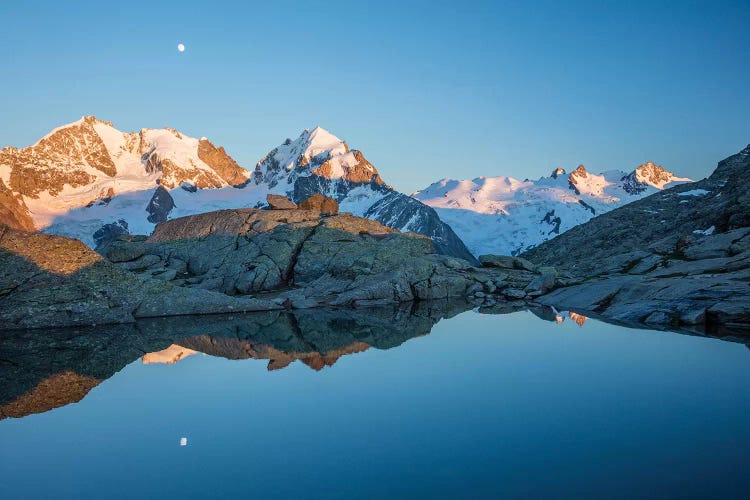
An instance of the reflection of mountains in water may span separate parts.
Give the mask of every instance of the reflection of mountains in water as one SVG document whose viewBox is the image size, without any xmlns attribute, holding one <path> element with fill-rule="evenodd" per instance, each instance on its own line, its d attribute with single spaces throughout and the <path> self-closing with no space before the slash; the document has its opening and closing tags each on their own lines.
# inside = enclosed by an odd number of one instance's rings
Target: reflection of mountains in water
<svg viewBox="0 0 750 500">
<path fill-rule="evenodd" d="M 0 418 L 17 418 L 46 411 L 79 401 L 93 388 L 139 358 L 145 363 L 174 363 L 197 352 L 232 359 L 268 359 L 268 370 L 282 369 L 298 359 L 315 370 L 333 365 L 341 356 L 371 349 L 391 349 L 412 338 L 429 334 L 433 326 L 442 319 L 451 317 L 475 307 L 466 301 L 453 301 L 407 303 L 391 308 L 355 309 L 315 309 L 209 316 L 177 317 L 139 321 L 133 324 L 45 331 L 41 330 L 6 332 L 0 340 Z M 560 323 L 567 315 L 581 327 L 587 317 L 574 313 L 560 313 L 551 308 L 528 309 L 541 319 Z M 521 302 L 478 308 L 482 314 L 508 314 L 529 308 Z"/>
<path fill-rule="evenodd" d="M 470 305 L 461 301 L 407 304 L 392 308 L 327 310 L 313 309 L 210 316 L 178 317 L 138 321 L 132 324 L 72 329 L 4 332 L 0 344 L 0 418 L 19 417 L 42 412 L 79 401 L 94 387 L 137 359 L 142 358 L 148 362 L 175 362 L 194 351 L 230 359 L 268 359 L 270 370 L 282 368 L 299 359 L 316 370 L 334 364 L 340 356 L 363 351 L 368 348 L 391 349 L 416 336 L 427 335 L 438 321 L 470 309 Z"/>
</svg>

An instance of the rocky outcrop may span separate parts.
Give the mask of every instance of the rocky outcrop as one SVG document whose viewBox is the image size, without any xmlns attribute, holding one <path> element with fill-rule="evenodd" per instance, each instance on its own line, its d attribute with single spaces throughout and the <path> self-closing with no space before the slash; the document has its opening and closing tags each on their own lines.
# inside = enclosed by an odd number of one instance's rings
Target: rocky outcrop
<svg viewBox="0 0 750 500">
<path fill-rule="evenodd" d="M 175 206 L 174 200 L 167 190 L 161 185 L 157 187 L 146 208 L 146 212 L 149 214 L 147 218 L 148 221 L 154 223 L 158 223 L 166 221 L 169 215 Z"/>
<path fill-rule="evenodd" d="M 338 213 L 339 209 L 338 203 L 334 199 L 326 197 L 318 193 L 317 193 L 304 200 L 299 204 L 299 208 L 305 210 L 311 210 L 334 215 Z"/>
<path fill-rule="evenodd" d="M 266 200 L 271 210 L 295 210 L 298 208 L 296 203 L 293 202 L 286 197 L 281 195 L 269 194 L 266 196 Z"/>
<path fill-rule="evenodd" d="M 530 269 L 475 268 L 463 260 L 435 253 L 433 241 L 415 233 L 403 233 L 374 221 L 342 213 L 331 216 L 316 210 L 275 210 L 239 209 L 214 212 L 171 220 L 159 225 L 151 237 L 121 239 L 99 249 L 103 254 L 123 268 L 149 279 L 160 279 L 187 289 L 211 290 L 234 296 L 264 294 L 291 308 L 307 308 L 325 305 L 348 306 L 373 306 L 419 300 L 443 299 L 449 297 L 479 296 L 488 301 L 503 300 L 507 297 L 518 299 L 533 295 L 539 290 L 527 288 L 537 275 Z"/>
<path fill-rule="evenodd" d="M 491 255 L 481 255 L 479 260 L 483 266 L 505 269 L 517 269 L 530 271 L 534 271 L 536 267 L 534 264 L 525 259 L 519 257 Z"/>
<path fill-rule="evenodd" d="M 0 330 L 23 328 L 41 328 L 133 322 L 136 318 L 260 310 L 279 308 L 277 304 L 254 298 L 235 298 L 205 290 L 186 290 L 159 280 L 145 280 L 113 264 L 78 241 L 63 237 L 19 231 L 5 226 L 0 226 L 0 305 Z"/>
<path fill-rule="evenodd" d="M 377 221 L 388 226 L 425 235 L 431 238 L 438 253 L 455 257 L 461 258 L 475 265 L 479 264 L 476 258 L 467 248 L 463 242 L 447 224 L 442 221 L 435 210 L 415 199 L 398 192 L 391 191 L 364 211 L 363 216 Z"/>
<path fill-rule="evenodd" d="M 228 155 L 223 147 L 216 147 L 207 138 L 202 138 L 199 142 L 197 151 L 198 157 L 210 167 L 226 182 L 231 186 L 236 187 L 244 187 L 249 179 L 248 171 L 240 166 L 235 160 Z"/>
<path fill-rule="evenodd" d="M 659 165 L 657 165 L 652 162 L 646 162 L 636 168 L 633 172 L 622 178 L 623 187 L 629 194 L 636 195 L 640 194 L 647 190 L 649 186 L 657 186 L 661 188 L 678 178 L 673 173 Z"/>
<path fill-rule="evenodd" d="M 750 145 L 741 152 L 720 162 L 714 173 L 709 178 L 663 191 L 593 219 L 524 254 L 533 261 L 562 268 L 577 276 L 579 283 L 555 291 L 541 298 L 541 302 L 559 307 L 593 312 L 610 319 L 651 324 L 692 325 L 750 327 L 750 291 L 747 284 L 750 279 Z"/>
<path fill-rule="evenodd" d="M 11 190 L 6 187 L 2 180 L 0 180 L 0 223 L 15 229 L 30 231 L 35 231 L 34 223 L 24 202 L 22 197 L 13 194 Z"/>
</svg>

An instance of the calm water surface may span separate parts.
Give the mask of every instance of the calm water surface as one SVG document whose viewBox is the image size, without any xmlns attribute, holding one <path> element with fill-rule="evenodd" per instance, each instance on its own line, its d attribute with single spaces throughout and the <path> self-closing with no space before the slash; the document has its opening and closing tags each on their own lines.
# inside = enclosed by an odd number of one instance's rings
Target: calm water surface
<svg viewBox="0 0 750 500">
<path fill-rule="evenodd" d="M 261 340 L 244 338 L 237 331 L 176 342 L 166 334 L 142 342 L 133 335 L 124 345 L 116 332 L 99 344 L 75 338 L 20 362 L 17 345 L 3 350 L 5 413 L 21 418 L 0 419 L 0 498 L 241 497 L 379 498 L 388 497 L 750 497 L 750 431 L 750 351 L 744 344 L 675 333 L 628 329 L 590 320 L 581 327 L 569 318 L 560 324 L 543 320 L 528 311 L 492 316 L 470 311 L 439 321 L 384 321 L 381 330 L 363 331 L 362 319 L 310 319 L 314 339 L 292 335 L 282 326 L 265 324 Z M 40 338 L 28 338 L 18 345 L 42 345 Z M 86 397 L 74 404 L 76 390 Z"/>
</svg>

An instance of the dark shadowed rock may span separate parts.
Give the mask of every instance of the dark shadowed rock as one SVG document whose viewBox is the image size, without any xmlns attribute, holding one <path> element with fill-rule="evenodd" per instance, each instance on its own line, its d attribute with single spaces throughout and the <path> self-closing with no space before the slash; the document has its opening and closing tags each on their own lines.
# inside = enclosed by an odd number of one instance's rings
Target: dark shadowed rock
<svg viewBox="0 0 750 500">
<path fill-rule="evenodd" d="M 476 257 L 468 250 L 463 242 L 448 225 L 441 221 L 434 209 L 415 199 L 398 192 L 391 191 L 365 211 L 364 216 L 378 221 L 387 226 L 397 228 L 403 231 L 410 231 L 430 237 L 433 241 L 437 253 L 462 258 L 473 264 L 478 265 Z"/>
<path fill-rule="evenodd" d="M 175 207 L 174 200 L 166 189 L 160 185 L 158 186 L 153 195 L 146 208 L 146 211 L 150 214 L 147 218 L 148 221 L 154 223 L 158 223 L 166 221 L 173 208 Z"/>
<path fill-rule="evenodd" d="M 536 266 L 527 260 L 519 257 L 492 255 L 481 255 L 479 258 L 480 263 L 485 267 L 490 267 L 506 269 L 521 269 L 531 271 L 535 271 Z"/>
<path fill-rule="evenodd" d="M 101 245 L 127 235 L 129 234 L 128 227 L 128 223 L 123 219 L 122 219 L 114 223 L 105 224 L 93 234 L 94 240 L 97 246 Z"/>
<path fill-rule="evenodd" d="M 268 301 L 251 298 L 235 298 L 206 290 L 187 290 L 163 281 L 147 280 L 112 264 L 77 240 L 57 236 L 19 231 L 0 225 L 0 302 L 0 330 L 10 329 L 73 326 L 132 322 L 139 317 L 147 317 L 274 309 L 280 306 Z"/>
</svg>

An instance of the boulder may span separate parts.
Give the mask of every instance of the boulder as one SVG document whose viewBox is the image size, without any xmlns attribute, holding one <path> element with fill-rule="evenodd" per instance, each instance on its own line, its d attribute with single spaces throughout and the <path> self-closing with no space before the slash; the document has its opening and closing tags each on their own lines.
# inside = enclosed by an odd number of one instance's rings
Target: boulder
<svg viewBox="0 0 750 500">
<path fill-rule="evenodd" d="M 546 272 L 534 278 L 525 289 L 526 293 L 531 296 L 537 296 L 542 295 L 550 291 L 554 288 L 557 274 L 554 272 Z"/>
<path fill-rule="evenodd" d="M 112 262 L 116 263 L 133 261 L 143 256 L 145 252 L 145 245 L 141 242 L 130 242 L 125 239 L 121 239 L 112 242 L 107 246 L 105 256 Z"/>
<path fill-rule="evenodd" d="M 527 260 L 522 258 L 510 256 L 488 255 L 481 255 L 479 258 L 480 263 L 485 267 L 491 267 L 505 269 L 517 269 L 522 270 L 535 271 L 536 267 L 534 264 Z"/>
<path fill-rule="evenodd" d="M 296 204 L 285 196 L 272 194 L 268 194 L 266 198 L 268 203 L 271 210 L 294 210 L 298 208 Z"/>
<path fill-rule="evenodd" d="M 338 203 L 333 199 L 318 193 L 316 193 L 303 201 L 299 205 L 300 209 L 317 211 L 322 213 L 333 214 L 337 214 L 339 210 Z"/>
</svg>

